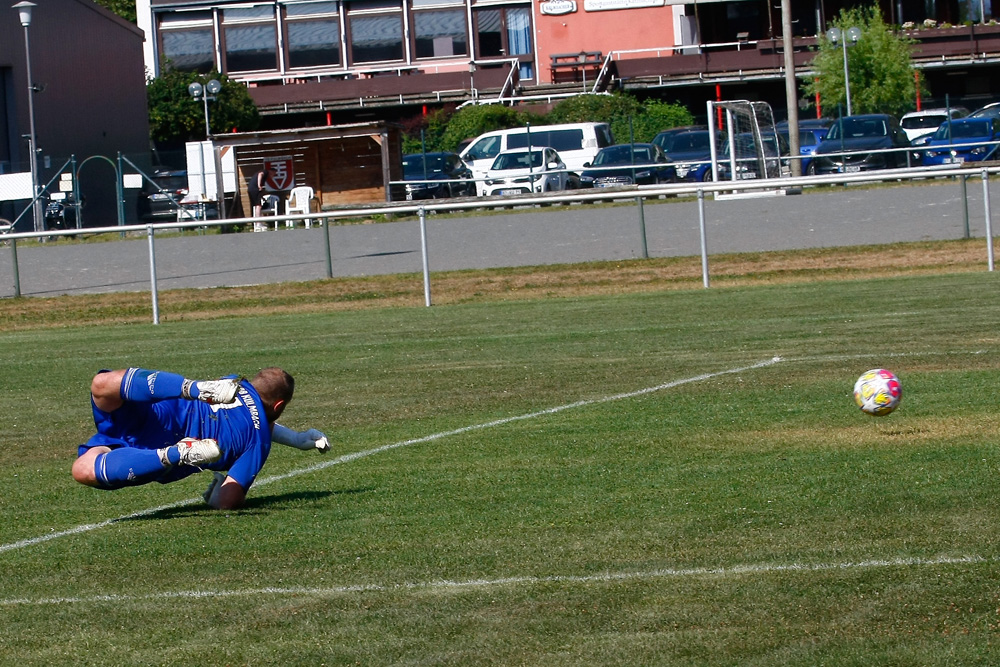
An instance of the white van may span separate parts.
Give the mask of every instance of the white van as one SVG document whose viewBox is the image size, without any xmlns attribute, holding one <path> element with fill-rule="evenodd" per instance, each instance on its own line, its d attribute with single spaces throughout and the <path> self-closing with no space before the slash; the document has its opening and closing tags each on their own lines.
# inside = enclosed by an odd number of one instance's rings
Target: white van
<svg viewBox="0 0 1000 667">
<path fill-rule="evenodd" d="M 587 122 L 506 129 L 486 133 L 473 140 L 459 155 L 468 164 L 477 180 L 477 194 L 485 195 L 484 177 L 499 153 L 513 149 L 532 147 L 550 147 L 556 150 L 570 171 L 579 172 L 584 168 L 584 164 L 592 161 L 600 148 L 614 144 L 608 123 Z"/>
</svg>

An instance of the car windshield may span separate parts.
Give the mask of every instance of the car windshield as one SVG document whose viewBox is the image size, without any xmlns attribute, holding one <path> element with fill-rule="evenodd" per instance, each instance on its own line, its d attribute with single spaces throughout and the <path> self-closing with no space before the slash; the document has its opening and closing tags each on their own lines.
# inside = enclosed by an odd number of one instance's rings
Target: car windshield
<svg viewBox="0 0 1000 667">
<path fill-rule="evenodd" d="M 992 134 L 991 127 L 993 121 L 986 119 L 978 120 L 948 123 L 943 123 L 936 131 L 932 139 L 937 140 L 960 139 L 988 137 Z"/>
<path fill-rule="evenodd" d="M 976 111 L 969 115 L 970 118 L 1000 118 L 1000 104 L 991 104 Z"/>
<path fill-rule="evenodd" d="M 442 172 L 447 170 L 447 160 L 446 156 L 438 155 L 427 155 L 418 154 L 414 155 L 403 156 L 403 168 L 404 178 L 409 179 L 423 179 L 425 159 L 426 156 L 426 173 L 430 175 L 435 172 Z"/>
<path fill-rule="evenodd" d="M 156 186 L 149 186 L 146 188 L 154 192 L 161 190 L 175 193 L 187 190 L 188 184 L 186 174 L 175 174 L 177 175 L 157 176 L 153 176 Z"/>
<path fill-rule="evenodd" d="M 533 152 L 504 153 L 500 154 L 492 165 L 492 170 L 507 170 L 524 169 L 541 167 L 543 163 L 543 155 L 542 151 L 531 151 Z"/>
<path fill-rule="evenodd" d="M 807 130 L 799 129 L 799 140 L 800 148 L 810 147 L 818 144 L 822 139 L 823 134 L 812 130 Z M 787 130 L 778 131 L 786 144 L 790 142 L 789 134 Z"/>
<path fill-rule="evenodd" d="M 882 118 L 846 118 L 836 122 L 831 127 L 826 139 L 849 139 L 867 137 L 883 137 L 888 135 L 888 129 L 886 121 Z"/>
<path fill-rule="evenodd" d="M 665 152 L 680 152 L 697 151 L 701 150 L 708 151 L 710 147 L 710 132 L 684 132 L 668 137 L 662 146 Z"/>
<path fill-rule="evenodd" d="M 747 133 L 736 136 L 734 141 L 737 158 L 756 157 L 757 153 L 756 144 L 752 135 Z M 778 152 L 776 146 L 777 140 L 773 134 L 762 134 L 761 137 L 762 150 L 765 155 L 774 156 Z M 727 140 L 723 146 L 722 154 L 728 157 L 730 154 L 730 146 Z"/>
<path fill-rule="evenodd" d="M 905 129 L 932 129 L 937 128 L 940 124 L 946 120 L 946 116 L 939 114 L 924 115 L 905 117 L 900 124 Z"/>
<path fill-rule="evenodd" d="M 600 151 L 593 162 L 593 166 L 599 166 L 632 164 L 634 155 L 634 163 L 639 164 L 652 162 L 651 151 L 649 147 L 637 146 L 632 150 L 630 145 L 621 145 L 604 148 Z"/>
</svg>

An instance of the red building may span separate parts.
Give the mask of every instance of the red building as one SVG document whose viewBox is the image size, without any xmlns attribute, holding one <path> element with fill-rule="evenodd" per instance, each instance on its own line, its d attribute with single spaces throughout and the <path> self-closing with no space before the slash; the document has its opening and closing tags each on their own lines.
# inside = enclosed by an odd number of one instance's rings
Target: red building
<svg viewBox="0 0 1000 667">
<path fill-rule="evenodd" d="M 267 1 L 183 0 L 138 0 L 139 26 L 146 31 L 145 59 L 154 75 L 165 57 L 177 68 L 201 73 L 216 69 L 246 84 L 270 128 L 404 117 L 435 104 L 622 89 L 684 102 L 696 113 L 715 96 L 768 100 L 776 109 L 785 108 L 780 11 L 771 0 L 274 0 Z M 925 69 L 934 94 L 972 107 L 1000 95 L 996 66 L 1000 63 L 1000 37 L 990 25 L 991 3 L 966 0 L 882 0 L 882 9 L 888 23 L 969 22 L 959 34 L 920 30 L 914 52 L 917 66 Z M 808 77 L 815 37 L 848 1 L 831 0 L 791 1 L 798 77 Z"/>
</svg>

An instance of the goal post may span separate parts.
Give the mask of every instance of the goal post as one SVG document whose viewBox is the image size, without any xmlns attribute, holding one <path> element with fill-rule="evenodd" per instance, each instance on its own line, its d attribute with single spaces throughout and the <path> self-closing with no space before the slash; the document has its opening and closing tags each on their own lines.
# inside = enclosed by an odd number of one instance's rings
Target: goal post
<svg viewBox="0 0 1000 667">
<path fill-rule="evenodd" d="M 779 178 L 782 174 L 782 158 L 785 152 L 782 148 L 782 140 L 775 128 L 773 111 L 767 102 L 741 100 L 729 101 L 711 101 L 707 102 L 709 125 L 715 127 L 717 116 L 723 127 L 715 128 L 721 130 L 724 140 L 720 147 L 715 141 L 716 133 L 710 133 L 713 181 Z"/>
</svg>

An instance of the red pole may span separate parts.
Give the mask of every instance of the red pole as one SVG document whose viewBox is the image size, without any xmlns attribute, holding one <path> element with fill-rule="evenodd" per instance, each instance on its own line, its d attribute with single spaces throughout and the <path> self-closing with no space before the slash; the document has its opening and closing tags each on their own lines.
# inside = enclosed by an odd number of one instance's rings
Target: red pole
<svg viewBox="0 0 1000 667">
<path fill-rule="evenodd" d="M 817 119 L 822 119 L 821 100 L 820 95 L 818 91 L 815 93 L 815 97 L 816 115 Z M 818 77 L 814 80 L 818 85 Z"/>
<path fill-rule="evenodd" d="M 723 113 L 721 107 L 716 107 L 717 115 L 717 129 L 722 129 L 723 125 Z M 716 83 L 716 102 L 721 102 L 721 85 Z"/>
<path fill-rule="evenodd" d="M 915 86 L 916 96 L 916 110 L 921 112 L 922 108 L 922 103 L 920 91 L 919 78 L 919 72 L 915 70 L 914 73 Z"/>
</svg>

